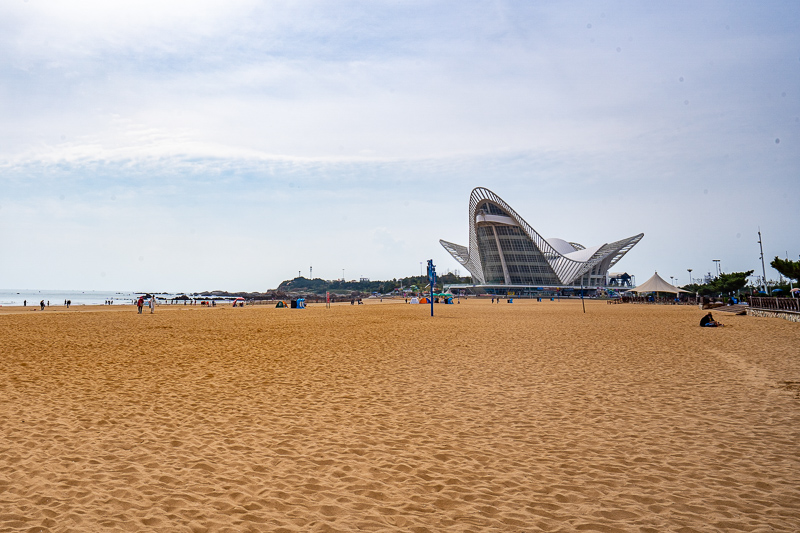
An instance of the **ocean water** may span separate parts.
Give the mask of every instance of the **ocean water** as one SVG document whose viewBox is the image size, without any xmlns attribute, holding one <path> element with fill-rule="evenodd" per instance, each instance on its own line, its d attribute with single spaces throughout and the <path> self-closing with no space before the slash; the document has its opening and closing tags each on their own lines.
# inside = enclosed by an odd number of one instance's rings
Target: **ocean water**
<svg viewBox="0 0 800 533">
<path fill-rule="evenodd" d="M 22 306 L 26 300 L 28 306 L 38 306 L 40 301 L 50 302 L 50 306 L 64 306 L 65 300 L 71 300 L 71 305 L 102 305 L 110 301 L 112 305 L 131 304 L 140 295 L 132 291 L 84 291 L 11 289 L 0 289 L 0 306 Z"/>
</svg>

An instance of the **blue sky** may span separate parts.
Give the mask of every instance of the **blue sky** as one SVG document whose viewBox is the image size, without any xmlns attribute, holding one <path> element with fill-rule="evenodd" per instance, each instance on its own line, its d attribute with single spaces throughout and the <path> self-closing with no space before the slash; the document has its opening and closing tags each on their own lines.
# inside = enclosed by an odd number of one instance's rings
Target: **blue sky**
<svg viewBox="0 0 800 533">
<path fill-rule="evenodd" d="M 800 194 L 800 3 L 667 2 L 322 2 L 188 1 L 92 2 L 10 0 L 0 5 L 0 250 L 0 287 L 21 288 L 168 290 L 265 290 L 312 267 L 315 277 L 384 279 L 420 273 L 419 262 L 432 258 L 442 272 L 460 267 L 438 244 L 438 238 L 467 244 L 467 206 L 470 190 L 480 185 L 494 190 L 545 237 L 558 237 L 590 246 L 645 232 L 645 238 L 617 266 L 644 281 L 656 270 L 666 279 L 711 271 L 719 258 L 724 271 L 760 270 L 757 231 L 762 230 L 767 262 L 776 255 L 798 259 L 798 205 Z"/>
</svg>

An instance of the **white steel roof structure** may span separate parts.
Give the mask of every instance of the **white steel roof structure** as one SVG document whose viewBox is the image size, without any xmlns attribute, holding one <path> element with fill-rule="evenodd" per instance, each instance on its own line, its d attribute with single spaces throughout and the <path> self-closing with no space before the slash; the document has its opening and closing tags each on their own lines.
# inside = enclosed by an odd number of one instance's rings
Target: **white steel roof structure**
<svg viewBox="0 0 800 533">
<path fill-rule="evenodd" d="M 608 270 L 615 264 L 636 244 L 644 237 L 643 233 L 625 239 L 588 248 L 576 243 L 558 239 L 545 239 L 496 194 L 484 187 L 477 187 L 471 192 L 469 207 L 469 248 L 440 239 L 440 244 L 461 264 L 470 272 L 476 284 L 483 285 L 554 286 L 567 285 L 605 285 Z"/>
</svg>

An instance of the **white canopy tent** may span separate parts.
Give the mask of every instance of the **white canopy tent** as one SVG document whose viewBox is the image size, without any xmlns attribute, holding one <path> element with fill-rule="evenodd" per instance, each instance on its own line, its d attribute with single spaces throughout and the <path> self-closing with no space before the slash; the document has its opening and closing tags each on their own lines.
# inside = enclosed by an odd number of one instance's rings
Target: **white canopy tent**
<svg viewBox="0 0 800 533">
<path fill-rule="evenodd" d="M 680 293 L 687 293 L 688 291 L 683 290 L 672 285 L 660 277 L 656 272 L 652 277 L 645 282 L 630 290 L 639 293 L 651 292 Z"/>
</svg>

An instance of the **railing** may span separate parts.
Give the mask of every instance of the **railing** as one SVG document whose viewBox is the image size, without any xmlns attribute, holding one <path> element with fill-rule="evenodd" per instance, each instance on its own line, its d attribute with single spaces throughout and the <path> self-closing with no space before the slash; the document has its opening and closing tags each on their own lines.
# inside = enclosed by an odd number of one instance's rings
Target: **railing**
<svg viewBox="0 0 800 533">
<path fill-rule="evenodd" d="M 787 311 L 800 313 L 800 299 L 790 298 L 764 297 L 758 297 L 754 296 L 750 298 L 750 307 L 756 309 L 761 309 L 781 311 Z"/>
</svg>

